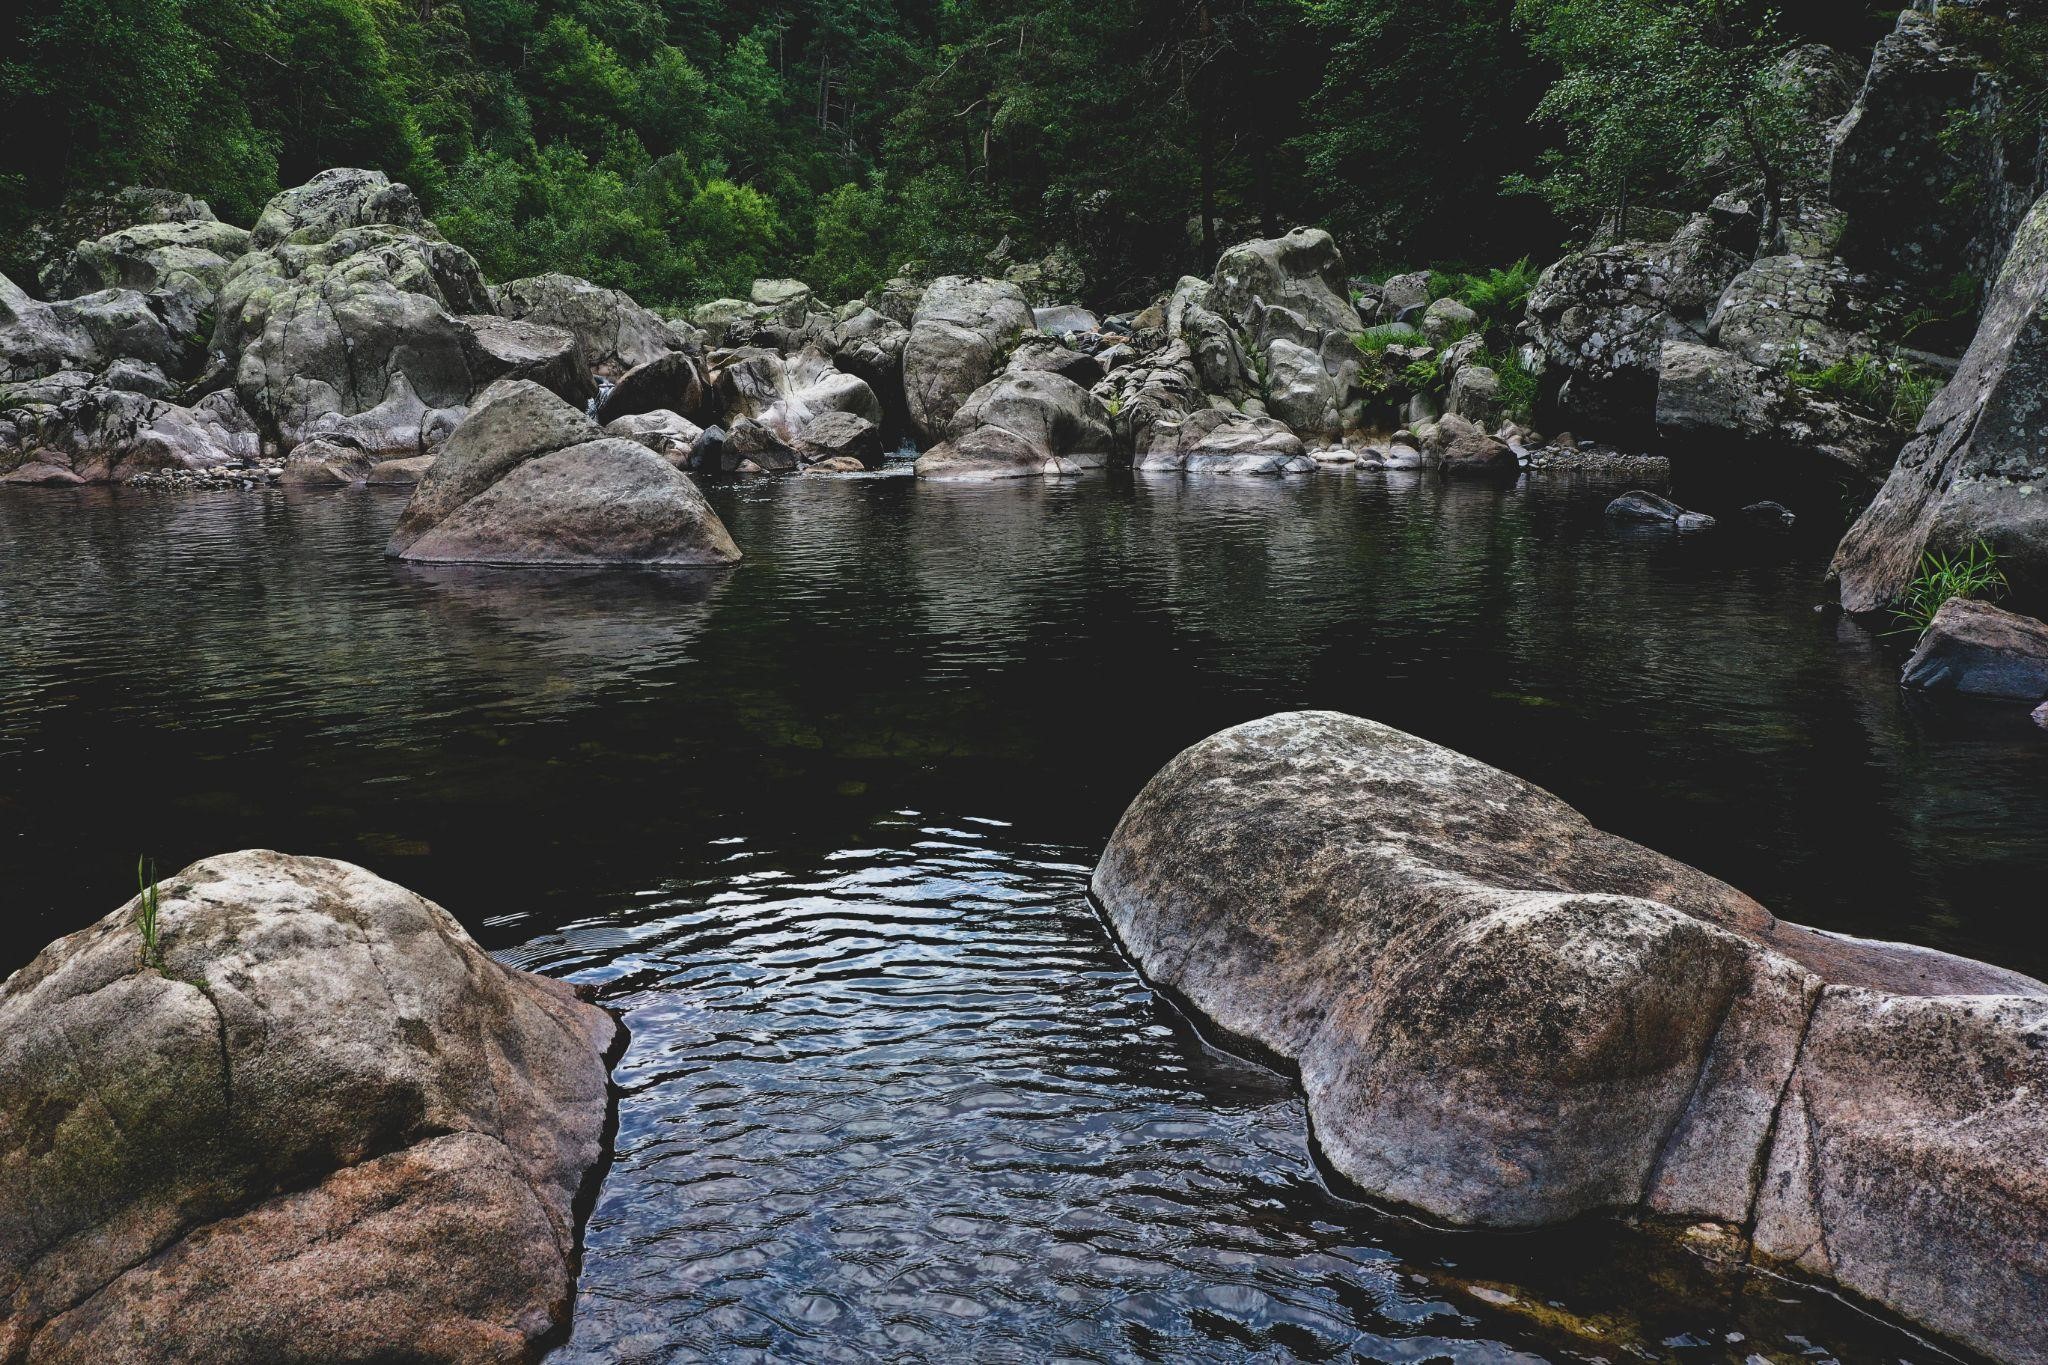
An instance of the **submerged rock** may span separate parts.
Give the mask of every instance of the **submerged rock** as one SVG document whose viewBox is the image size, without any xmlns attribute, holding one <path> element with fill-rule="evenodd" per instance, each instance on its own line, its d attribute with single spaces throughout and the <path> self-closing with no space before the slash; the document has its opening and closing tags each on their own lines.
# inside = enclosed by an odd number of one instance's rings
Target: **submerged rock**
<svg viewBox="0 0 2048 1365">
<path fill-rule="evenodd" d="M 302 443 L 287 457 L 281 477 L 283 486 L 307 489 L 333 488 L 366 483 L 373 469 L 397 462 L 376 462 L 359 448 L 316 437 Z"/>
<path fill-rule="evenodd" d="M 2011 972 L 1922 948 L 1852 939 L 1782 922 L 1729 885 L 1593 827 L 1557 798 L 1496 769 L 1368 720 L 1324 712 L 1282 714 L 1227 730 L 1181 753 L 1157 775 L 1120 820 L 1091 883 L 1121 941 L 1148 975 L 1228 1033 L 1298 1066 L 1319 1146 L 1334 1167 L 1368 1193 L 1459 1224 L 1512 1228 L 1557 1222 L 1598 1210 L 1637 1210 L 1747 1229 L 1758 1257 L 1795 1265 L 1988 1354 L 2019 1361 L 2048 1356 L 2048 1187 L 2039 1158 L 2048 1128 L 2048 986 Z"/>
<path fill-rule="evenodd" d="M 1668 525 L 1687 532 L 1711 529 L 1717 524 L 1713 517 L 1685 509 L 1671 500 L 1645 490 L 1632 490 L 1616 498 L 1606 507 L 1606 515 L 1611 519 L 1622 522 L 1649 525 Z"/>
<path fill-rule="evenodd" d="M 741 557 L 725 528 L 690 478 L 638 440 L 603 436 L 586 416 L 532 381 L 501 381 L 481 396 L 470 416 L 442 448 L 400 518 L 385 553 L 410 561 L 533 566 L 639 565 L 698 568 L 730 564 Z"/>
<path fill-rule="evenodd" d="M 1916 689 L 2034 702 L 2048 696 L 2048 624 L 1983 602 L 1955 597 L 1942 604 L 1903 670 L 1901 684 Z"/>
<path fill-rule="evenodd" d="M 145 964 L 135 902 L 50 946 L 0 988 L 0 1360 L 59 1362 L 181 1360 L 233 1365 L 309 1360 L 520 1361 L 566 1319 L 574 1289 L 577 1203 L 601 1160 L 608 1107 L 606 1059 L 620 1037 L 617 1024 L 566 984 L 499 966 L 440 907 L 348 863 L 251 850 L 203 860 L 161 883 L 157 959 Z"/>
</svg>

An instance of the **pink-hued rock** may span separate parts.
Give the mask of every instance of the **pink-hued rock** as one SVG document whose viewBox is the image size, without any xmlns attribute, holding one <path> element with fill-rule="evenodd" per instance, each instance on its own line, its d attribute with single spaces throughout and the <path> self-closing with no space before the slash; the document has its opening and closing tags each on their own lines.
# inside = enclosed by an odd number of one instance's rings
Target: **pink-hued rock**
<svg viewBox="0 0 2048 1365">
<path fill-rule="evenodd" d="M 1091 885 L 1123 943 L 1148 975 L 1231 1034 L 1298 1066 L 1318 1140 L 1335 1169 L 1370 1193 L 1460 1224 L 1521 1228 L 1611 1209 L 1721 1222 L 1747 1234 L 1759 1259 L 1793 1264 L 1996 1358 L 2048 1360 L 2048 985 L 2015 973 L 1924 948 L 1854 939 L 1783 922 L 1731 886 L 1593 827 L 1550 793 L 1451 751 L 1355 716 L 1316 712 L 1277 715 L 1213 735 L 1170 761 L 1124 814 Z"/>
<path fill-rule="evenodd" d="M 521 1361 L 566 1317 L 574 1286 L 577 1207 L 602 1157 L 609 1105 L 606 1059 L 621 1037 L 617 1023 L 567 985 L 498 965 L 438 906 L 351 864 L 251 850 L 199 861 L 161 883 L 160 961 L 145 963 L 135 901 L 49 947 L 0 987 L 0 1362 L 67 1362 Z"/>
</svg>

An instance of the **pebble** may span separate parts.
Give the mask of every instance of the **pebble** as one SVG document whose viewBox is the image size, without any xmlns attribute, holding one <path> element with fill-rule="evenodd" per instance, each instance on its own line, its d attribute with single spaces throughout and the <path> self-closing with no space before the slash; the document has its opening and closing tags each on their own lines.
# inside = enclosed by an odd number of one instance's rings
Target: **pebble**
<svg viewBox="0 0 2048 1365">
<path fill-rule="evenodd" d="M 185 491 L 231 489 L 251 490 L 276 486 L 280 481 L 283 468 L 281 463 L 226 465 L 203 470 L 183 469 L 160 470 L 133 476 L 126 482 L 129 487 L 166 491 Z"/>
</svg>

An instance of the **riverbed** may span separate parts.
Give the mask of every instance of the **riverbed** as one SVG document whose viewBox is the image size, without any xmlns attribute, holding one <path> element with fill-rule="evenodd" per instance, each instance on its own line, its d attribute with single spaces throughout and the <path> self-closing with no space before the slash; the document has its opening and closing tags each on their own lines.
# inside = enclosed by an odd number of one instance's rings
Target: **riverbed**
<svg viewBox="0 0 2048 1365">
<path fill-rule="evenodd" d="M 0 972 L 121 903 L 144 852 L 167 872 L 207 853 L 257 845 L 353 860 L 440 901 L 502 960 L 592 984 L 634 1031 L 621 1067 L 618 1154 L 590 1220 L 576 1320 L 556 1360 L 1511 1360 L 1635 1352 L 1682 1360 L 1942 1358 L 1825 1296 L 1769 1279 L 1717 1277 L 1603 1224 L 1519 1239 L 1444 1234 L 1349 1200 L 1318 1169 L 1288 1080 L 1213 1049 L 1129 968 L 1085 896 L 1088 869 L 1127 801 L 1174 752 L 1221 727 L 1284 708 L 1347 709 L 1450 745 L 1553 789 L 1600 825 L 1724 877 L 1786 917 L 2047 972 L 2048 742 L 2018 707 L 1913 701 L 1895 686 L 1906 643 L 1826 609 L 1831 526 L 1686 537 L 1611 528 L 1601 510 L 1618 487 L 1560 473 L 1506 487 L 1350 472 L 1283 481 L 1120 477 L 968 488 L 895 477 L 758 480 L 707 489 L 748 559 L 719 575 L 422 570 L 380 557 L 403 493 L 12 491 L 0 498 L 0 882 L 8 893 Z"/>
</svg>

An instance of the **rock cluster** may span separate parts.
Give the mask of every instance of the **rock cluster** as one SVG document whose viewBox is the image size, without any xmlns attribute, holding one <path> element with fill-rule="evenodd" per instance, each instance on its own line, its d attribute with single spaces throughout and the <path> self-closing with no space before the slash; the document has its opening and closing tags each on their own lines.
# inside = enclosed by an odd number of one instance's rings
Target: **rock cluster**
<svg viewBox="0 0 2048 1365">
<path fill-rule="evenodd" d="M 714 567 L 736 562 L 741 553 L 692 480 L 643 441 L 603 434 L 589 417 L 531 380 L 502 380 L 480 395 L 471 414 L 424 473 L 394 530 L 386 554 L 412 562 L 528 566 L 643 565 L 682 568 Z"/>
<path fill-rule="evenodd" d="M 311 1360 L 524 1361 L 567 1318 L 576 1275 L 577 1217 L 603 1156 L 609 1108 L 607 1060 L 621 1040 L 618 1024 L 566 984 L 499 966 L 438 906 L 350 864 L 252 850 L 203 860 L 161 883 L 154 944 L 141 937 L 137 901 L 51 945 L 0 988 L 0 1361 L 204 1360 L 229 1365 Z"/>
<path fill-rule="evenodd" d="M 1831 1282 L 1978 1350 L 2014 1361 L 2048 1356 L 2048 1187 L 2039 1156 L 2048 1140 L 2048 985 L 1924 948 L 1846 938 L 1783 922 L 1728 885 L 1593 827 L 1555 797 L 1493 768 L 1384 726 L 1334 713 L 1292 713 L 1248 723 L 1203 741 L 1168 763 L 1122 817 L 1091 887 L 1123 942 L 1146 974 L 1229 1034 L 1298 1068 L 1321 1151 L 1365 1192 L 1456 1223 L 1512 1229 L 1616 1209 L 1725 1225 L 1757 1255 Z"/>
</svg>

